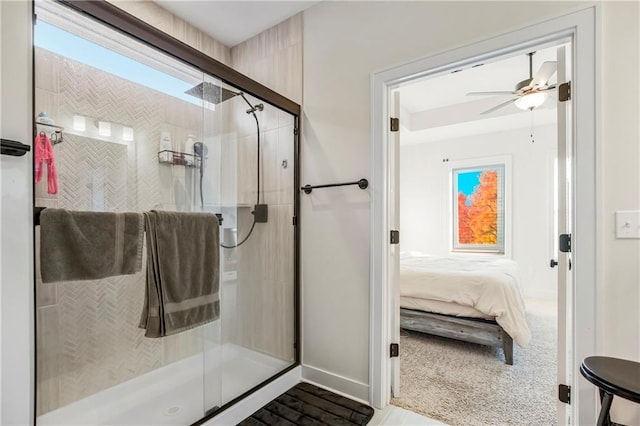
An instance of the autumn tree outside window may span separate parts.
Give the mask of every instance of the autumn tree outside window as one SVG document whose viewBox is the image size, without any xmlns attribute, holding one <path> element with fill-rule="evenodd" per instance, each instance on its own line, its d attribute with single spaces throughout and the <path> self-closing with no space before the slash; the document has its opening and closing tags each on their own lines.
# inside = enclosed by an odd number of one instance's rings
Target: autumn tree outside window
<svg viewBox="0 0 640 426">
<path fill-rule="evenodd" d="M 453 251 L 486 252 L 500 254 L 505 254 L 505 164 L 494 164 L 475 167 L 469 167 L 452 169 L 453 206 Z"/>
</svg>

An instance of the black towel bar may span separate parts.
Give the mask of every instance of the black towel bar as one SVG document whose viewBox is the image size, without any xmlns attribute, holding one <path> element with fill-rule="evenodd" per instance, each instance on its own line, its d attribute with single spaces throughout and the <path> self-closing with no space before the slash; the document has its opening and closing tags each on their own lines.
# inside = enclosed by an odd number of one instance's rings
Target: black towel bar
<svg viewBox="0 0 640 426">
<path fill-rule="evenodd" d="M 306 185 L 301 188 L 302 192 L 303 191 L 307 194 L 311 193 L 313 189 L 321 188 L 336 187 L 342 186 L 357 185 L 361 189 L 365 189 L 369 186 L 368 180 L 363 178 L 358 181 L 354 182 L 340 183 L 335 184 L 315 185 L 316 186 Z"/>
<path fill-rule="evenodd" d="M 47 207 L 34 207 L 34 226 L 39 226 L 40 224 L 40 216 L 41 212 Z M 223 219 L 222 214 L 218 213 L 215 214 L 218 220 L 220 226 L 222 226 L 222 223 Z"/>
<path fill-rule="evenodd" d="M 18 156 L 22 156 L 29 152 L 31 148 L 30 146 L 17 141 L 10 140 L 6 139 L 0 139 L 1 154 L 5 155 Z"/>
<path fill-rule="evenodd" d="M 41 212 L 47 207 L 34 207 L 34 219 L 33 217 L 34 222 L 34 226 L 39 226 L 40 224 L 40 216 Z"/>
</svg>

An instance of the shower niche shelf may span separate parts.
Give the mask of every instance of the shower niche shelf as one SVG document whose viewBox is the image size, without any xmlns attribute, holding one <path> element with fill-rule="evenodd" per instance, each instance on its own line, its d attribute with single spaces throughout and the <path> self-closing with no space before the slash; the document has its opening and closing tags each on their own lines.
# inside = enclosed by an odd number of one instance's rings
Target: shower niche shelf
<svg viewBox="0 0 640 426">
<path fill-rule="evenodd" d="M 201 158 L 195 154 L 191 154 L 177 151 L 169 150 L 163 150 L 158 152 L 158 160 L 160 164 L 178 165 L 191 168 L 196 168 L 200 167 Z"/>
</svg>

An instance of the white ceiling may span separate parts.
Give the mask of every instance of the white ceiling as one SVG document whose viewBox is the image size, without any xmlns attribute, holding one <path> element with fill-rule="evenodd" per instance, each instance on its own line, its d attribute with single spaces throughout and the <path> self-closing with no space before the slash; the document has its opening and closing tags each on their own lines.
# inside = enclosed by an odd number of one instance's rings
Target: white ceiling
<svg viewBox="0 0 640 426">
<path fill-rule="evenodd" d="M 524 54 L 515 56 L 480 65 L 475 64 L 460 71 L 405 84 L 399 88 L 401 104 L 401 144 L 419 143 L 460 137 L 476 134 L 490 133 L 508 129 L 527 127 L 533 123 L 537 126 L 554 123 L 556 119 L 555 107 L 556 103 L 555 92 L 550 96 L 543 106 L 532 112 L 520 110 L 512 104 L 493 113 L 482 115 L 480 113 L 509 99 L 509 96 L 467 96 L 468 92 L 491 91 L 514 91 L 516 83 L 529 78 L 529 58 Z M 558 45 L 537 50 L 533 58 L 533 71 L 534 75 L 544 61 L 556 61 L 556 52 Z M 550 84 L 556 83 L 556 73 L 550 80 Z"/>
<path fill-rule="evenodd" d="M 230 1 L 203 1 L 181 0 L 153 0 L 159 5 L 179 17 L 190 23 L 202 31 L 229 47 L 233 47 L 296 14 L 318 3 L 320 0 L 264 1 L 246 1 L 242 0 Z"/>
</svg>

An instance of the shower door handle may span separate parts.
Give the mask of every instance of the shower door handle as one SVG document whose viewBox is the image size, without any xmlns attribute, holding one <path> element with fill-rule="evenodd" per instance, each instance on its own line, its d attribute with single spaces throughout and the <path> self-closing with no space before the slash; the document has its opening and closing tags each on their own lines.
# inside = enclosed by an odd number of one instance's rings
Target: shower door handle
<svg viewBox="0 0 640 426">
<path fill-rule="evenodd" d="M 30 151 L 31 147 L 20 142 L 6 139 L 0 139 L 1 153 L 2 155 L 19 156 L 23 156 Z"/>
</svg>

